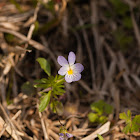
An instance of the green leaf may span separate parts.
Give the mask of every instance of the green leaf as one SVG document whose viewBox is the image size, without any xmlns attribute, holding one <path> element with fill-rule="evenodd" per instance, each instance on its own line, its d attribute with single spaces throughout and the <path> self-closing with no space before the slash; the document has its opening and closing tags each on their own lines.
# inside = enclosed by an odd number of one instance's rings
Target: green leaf
<svg viewBox="0 0 140 140">
<path fill-rule="evenodd" d="M 131 121 L 131 113 L 129 109 L 127 113 L 127 114 L 124 112 L 119 114 L 119 118 L 125 120 L 127 124 L 128 123 Z"/>
<path fill-rule="evenodd" d="M 138 132 L 140 128 L 140 115 L 136 115 L 132 121 L 131 133 L 134 132 Z"/>
<path fill-rule="evenodd" d="M 104 123 L 107 121 L 107 117 L 105 116 L 100 116 L 98 120 L 98 122 L 103 124 Z"/>
<path fill-rule="evenodd" d="M 92 122 L 92 123 L 97 121 L 98 119 L 98 115 L 94 113 L 89 113 L 88 116 L 90 122 Z"/>
<path fill-rule="evenodd" d="M 124 119 L 125 120 L 127 125 L 125 127 L 123 130 L 123 132 L 127 134 L 129 131 L 130 133 L 139 131 L 140 125 L 140 115 L 136 115 L 132 121 L 131 118 L 131 112 L 132 111 L 128 110 L 126 115 L 123 111 L 123 113 L 120 113 L 120 117 L 119 115 L 120 119 Z"/>
<path fill-rule="evenodd" d="M 110 105 L 106 103 L 105 102 L 104 112 L 107 114 L 111 114 L 113 111 L 113 107 Z"/>
<path fill-rule="evenodd" d="M 140 115 L 136 115 L 134 118 L 134 121 L 139 124 L 140 124 Z"/>
<path fill-rule="evenodd" d="M 98 134 L 97 133 L 97 137 L 100 139 L 98 140 L 104 140 L 102 136 Z"/>
<path fill-rule="evenodd" d="M 56 75 L 54 80 L 56 83 L 56 85 L 60 85 L 64 83 L 65 81 L 64 76 L 58 75 L 60 76 Z"/>
<path fill-rule="evenodd" d="M 55 89 L 58 93 L 55 94 L 58 95 L 62 93 L 65 93 L 65 90 L 61 88 L 57 87 Z"/>
<path fill-rule="evenodd" d="M 51 102 L 50 106 L 52 111 L 55 113 L 57 112 L 59 116 L 60 115 L 61 116 L 63 114 L 64 110 L 63 104 L 61 102 L 57 101 L 52 101 L 54 102 Z"/>
<path fill-rule="evenodd" d="M 127 120 L 127 114 L 126 116 L 125 112 L 121 113 L 120 112 L 119 117 L 120 119 Z"/>
<path fill-rule="evenodd" d="M 105 102 L 101 100 L 97 102 L 91 104 L 91 109 L 96 112 L 100 115 L 104 114 L 103 113 L 103 109 Z"/>
<path fill-rule="evenodd" d="M 33 83 L 31 83 L 28 81 L 24 83 L 21 87 L 22 94 L 23 93 L 29 95 L 34 94 L 35 93 L 35 89 L 32 84 Z"/>
<path fill-rule="evenodd" d="M 40 102 L 39 109 L 40 112 L 44 111 L 45 109 L 48 105 L 50 101 L 51 96 L 51 92 L 53 91 L 49 91 L 47 94 L 42 97 Z"/>
<path fill-rule="evenodd" d="M 128 118 L 131 119 L 131 111 L 129 110 L 128 109 L 127 114 Z"/>
<path fill-rule="evenodd" d="M 42 88 L 46 89 L 46 88 L 50 87 L 50 84 L 37 84 L 33 86 L 36 88 Z"/>
<path fill-rule="evenodd" d="M 57 80 L 63 79 L 65 76 L 59 75 L 58 76 Z"/>
<path fill-rule="evenodd" d="M 128 124 L 124 127 L 123 132 L 126 134 L 130 132 L 131 130 L 131 123 Z"/>
<path fill-rule="evenodd" d="M 51 74 L 51 70 L 50 65 L 46 59 L 42 58 L 38 58 L 37 60 L 39 63 L 41 67 L 48 75 L 49 77 Z"/>
<path fill-rule="evenodd" d="M 138 125 L 134 122 L 132 121 L 131 133 L 139 131 L 140 125 Z"/>
</svg>

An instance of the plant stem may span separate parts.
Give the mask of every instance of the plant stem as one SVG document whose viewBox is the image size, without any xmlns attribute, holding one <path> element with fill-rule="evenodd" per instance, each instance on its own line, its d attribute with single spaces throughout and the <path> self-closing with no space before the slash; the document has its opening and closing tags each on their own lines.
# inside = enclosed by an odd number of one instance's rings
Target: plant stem
<svg viewBox="0 0 140 140">
<path fill-rule="evenodd" d="M 53 100 L 53 105 L 56 111 L 57 117 L 61 126 L 64 126 L 64 124 L 62 124 L 62 121 L 61 123 L 60 118 L 58 114 L 57 109 Z"/>
</svg>

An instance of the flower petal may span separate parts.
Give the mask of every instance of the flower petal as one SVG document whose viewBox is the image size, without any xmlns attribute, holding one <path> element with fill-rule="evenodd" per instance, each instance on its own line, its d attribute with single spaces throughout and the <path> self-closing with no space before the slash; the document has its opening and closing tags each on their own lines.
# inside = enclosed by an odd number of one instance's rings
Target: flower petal
<svg viewBox="0 0 140 140">
<path fill-rule="evenodd" d="M 64 136 L 64 134 L 63 133 L 59 133 L 59 136 Z"/>
<path fill-rule="evenodd" d="M 58 74 L 63 76 L 64 75 L 66 74 L 69 69 L 69 65 L 61 67 L 59 71 L 58 70 Z"/>
<path fill-rule="evenodd" d="M 76 73 L 80 73 L 84 70 L 84 66 L 82 64 L 78 63 L 77 63 L 73 65 L 72 64 L 71 69 Z"/>
<path fill-rule="evenodd" d="M 67 83 L 71 83 L 73 80 L 73 75 L 66 74 L 65 77 L 65 79 Z"/>
<path fill-rule="evenodd" d="M 69 138 L 73 137 L 73 135 L 69 133 L 66 133 L 66 136 Z"/>
<path fill-rule="evenodd" d="M 72 81 L 79 81 L 81 78 L 81 74 L 80 73 L 77 73 L 73 74 L 72 78 L 73 76 Z"/>
<path fill-rule="evenodd" d="M 60 138 L 59 136 L 59 138 L 60 140 L 64 140 L 64 134 L 63 133 L 59 133 Z"/>
<path fill-rule="evenodd" d="M 64 137 L 59 137 L 59 140 L 65 140 Z"/>
<path fill-rule="evenodd" d="M 57 60 L 60 65 L 63 66 L 68 65 L 68 61 L 62 56 L 58 56 Z"/>
<path fill-rule="evenodd" d="M 75 52 L 70 52 L 68 58 L 69 65 L 73 65 L 75 63 L 76 57 L 74 53 Z"/>
</svg>

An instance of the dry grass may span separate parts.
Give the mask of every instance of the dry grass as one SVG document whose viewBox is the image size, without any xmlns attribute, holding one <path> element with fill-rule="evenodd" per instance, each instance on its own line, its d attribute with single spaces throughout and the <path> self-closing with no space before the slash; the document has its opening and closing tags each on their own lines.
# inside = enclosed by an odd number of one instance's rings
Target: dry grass
<svg viewBox="0 0 140 140">
<path fill-rule="evenodd" d="M 36 62 L 36 58 L 40 57 L 44 57 L 51 62 L 52 69 L 52 73 L 56 75 L 59 66 L 56 60 L 58 55 L 67 55 L 70 50 L 76 52 L 78 62 L 82 63 L 84 65 L 85 69 L 82 75 L 82 80 L 76 83 L 69 84 L 65 83 L 66 89 L 66 93 L 63 97 L 65 111 L 62 117 L 61 115 L 61 122 L 66 125 L 66 127 L 75 137 L 70 139 L 92 140 L 97 137 L 96 134 L 104 134 L 103 136 L 105 140 L 119 140 L 123 139 L 130 140 L 136 140 L 140 139 L 140 133 L 135 133 L 126 135 L 121 132 L 124 126 L 124 121 L 119 121 L 119 113 L 129 109 L 132 111 L 133 115 L 140 114 L 140 42 L 140 33 L 139 24 L 140 10 L 138 5 L 140 4 L 139 0 L 121 0 L 128 8 L 126 15 L 119 15 L 110 1 L 94 0 L 87 2 L 61 0 L 55 3 L 52 11 L 44 6 L 48 6 L 48 0 L 41 0 L 34 6 L 33 1 L 29 0 L 19 1 L 15 4 L 7 0 L 1 0 L 0 3 L 0 103 L 0 139 L 29 140 L 59 140 L 59 129 L 60 125 L 57 116 L 51 112 L 48 107 L 43 113 L 39 113 L 38 110 L 39 96 L 36 91 L 28 90 L 26 94 L 21 89 L 22 85 L 27 81 L 33 84 L 33 81 L 44 76 L 40 68 Z M 87 115 L 90 109 L 90 103 L 101 99 L 114 106 L 114 112 L 109 119 L 109 121 L 102 126 L 91 127 L 92 125 L 88 122 Z M 124 20 L 125 16 L 130 20 L 132 25 L 128 25 L 124 24 Z M 128 40 L 122 43 L 129 35 L 131 41 Z M 31 96 L 30 92 L 34 92 L 35 94 Z M 124 38 L 120 37 L 125 34 Z"/>
</svg>

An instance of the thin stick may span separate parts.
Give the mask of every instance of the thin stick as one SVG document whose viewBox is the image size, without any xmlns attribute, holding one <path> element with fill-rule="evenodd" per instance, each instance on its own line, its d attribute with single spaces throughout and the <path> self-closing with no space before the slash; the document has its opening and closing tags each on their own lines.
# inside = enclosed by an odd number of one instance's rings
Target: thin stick
<svg viewBox="0 0 140 140">
<path fill-rule="evenodd" d="M 92 140 L 97 137 L 97 134 L 100 134 L 101 135 L 109 131 L 110 125 L 110 121 L 109 121 L 106 123 L 97 130 L 91 134 L 86 137 L 80 140 Z"/>
<path fill-rule="evenodd" d="M 85 42 L 88 54 L 89 54 L 90 65 L 91 69 L 92 83 L 92 89 L 93 87 L 96 88 L 95 81 L 95 72 L 94 68 L 95 70 L 94 65 L 94 61 L 91 48 L 90 49 L 90 45 L 86 31 L 82 28 L 82 32 L 84 37 Z M 79 20 L 80 27 L 81 26 L 83 26 L 84 25 L 83 20 L 82 20 L 80 15 L 78 9 L 76 9 L 76 14 Z"/>
<path fill-rule="evenodd" d="M 39 116 L 41 120 L 42 130 L 43 128 L 44 138 L 45 140 L 49 140 L 49 137 L 46 130 L 45 124 L 43 120 L 41 112 L 39 112 Z"/>
</svg>

